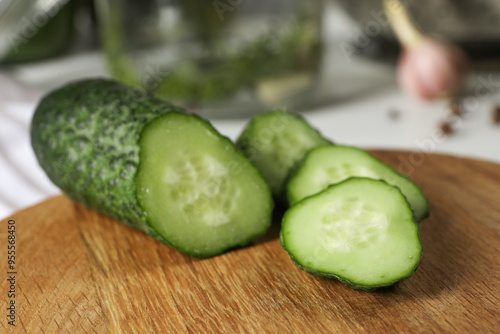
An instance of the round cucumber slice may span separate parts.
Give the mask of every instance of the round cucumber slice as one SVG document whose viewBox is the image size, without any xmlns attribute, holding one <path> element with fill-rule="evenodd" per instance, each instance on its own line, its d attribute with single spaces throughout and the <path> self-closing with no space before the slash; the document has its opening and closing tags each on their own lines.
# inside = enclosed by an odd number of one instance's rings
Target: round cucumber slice
<svg viewBox="0 0 500 334">
<path fill-rule="evenodd" d="M 197 257 L 206 257 L 220 253 L 229 248 L 246 244 L 252 239 L 265 233 L 270 225 L 273 204 L 269 187 L 254 166 L 227 138 L 223 137 L 207 122 L 194 115 L 176 112 L 170 112 L 149 123 L 142 132 L 140 140 L 140 160 L 136 180 L 138 201 L 147 214 L 147 220 L 156 233 L 168 243 L 189 255 Z"/>
<path fill-rule="evenodd" d="M 366 177 L 376 179 L 381 179 L 392 185 L 397 186 L 407 198 L 414 213 L 416 221 L 419 222 L 424 219 L 429 215 L 428 201 L 425 195 L 418 185 L 389 166 L 362 149 L 347 146 L 335 145 L 322 145 L 311 150 L 306 156 L 295 172 L 290 178 L 287 184 L 287 195 L 289 203 L 292 205 L 306 197 L 313 195 L 325 189 L 330 185 L 340 182 L 350 177 Z"/>
<path fill-rule="evenodd" d="M 365 178 L 350 178 L 298 203 L 287 211 L 283 219 L 281 235 L 281 243 L 291 257 L 301 268 L 313 274 L 328 278 L 335 278 L 352 288 L 370 291 L 382 287 L 391 285 L 412 275 L 418 265 L 422 252 L 422 246 L 418 235 L 419 225 L 414 222 L 412 212 L 406 199 L 399 189 L 382 181 Z"/>
</svg>

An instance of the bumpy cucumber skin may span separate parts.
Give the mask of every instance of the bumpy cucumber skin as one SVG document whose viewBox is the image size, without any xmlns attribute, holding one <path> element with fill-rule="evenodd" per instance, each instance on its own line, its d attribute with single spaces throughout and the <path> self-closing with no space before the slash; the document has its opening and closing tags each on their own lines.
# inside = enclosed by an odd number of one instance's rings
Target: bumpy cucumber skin
<svg viewBox="0 0 500 334">
<path fill-rule="evenodd" d="M 326 279 L 336 280 L 350 288 L 367 292 L 373 292 L 382 288 L 393 286 L 405 279 L 406 279 L 412 276 L 418 268 L 419 261 L 415 266 L 408 274 L 393 281 L 382 285 L 365 285 L 350 281 L 340 276 L 330 273 L 318 271 L 301 264 L 292 253 L 287 250 L 283 235 L 283 228 L 280 231 L 280 242 L 282 247 L 288 254 L 293 262 L 302 270 L 316 277 Z M 322 193 L 333 187 L 337 186 L 352 179 L 360 179 L 357 177 L 352 177 L 330 186 L 321 192 L 305 198 L 298 202 L 288 210 L 286 212 L 282 219 L 283 223 L 288 215 L 293 214 L 293 209 L 300 206 L 311 198 L 320 197 Z M 410 206 L 406 198 L 397 187 L 390 185 L 399 191 L 408 204 L 407 206 L 411 213 Z M 417 257 L 421 258 L 423 253 L 423 246 Z M 413 221 L 417 227 L 417 233 L 419 229 L 419 224 Z M 417 236 L 420 244 L 422 244 L 418 232 Z M 375 181 L 383 182 L 389 185 L 388 183 L 383 180 L 377 180 Z"/>
<path fill-rule="evenodd" d="M 301 115 L 295 114 L 280 110 L 275 110 L 254 117 L 246 126 L 236 141 L 236 146 L 260 169 L 259 155 L 252 142 L 259 122 L 266 118 L 276 116 L 283 115 L 287 117 L 292 117 L 308 126 L 310 130 L 314 133 L 317 138 L 319 138 L 318 145 L 333 144 L 331 141 L 323 137 L 321 133 L 310 125 Z M 303 158 L 302 155 L 289 170 L 284 171 L 285 175 L 283 179 L 283 184 L 278 188 L 271 187 L 274 197 L 283 204 L 287 204 L 286 193 L 286 189 L 285 185 L 290 173 L 294 170 Z M 262 174 L 267 181 L 271 183 L 267 178 L 264 172 Z"/>
<path fill-rule="evenodd" d="M 354 149 L 364 154 L 372 159 L 376 161 L 381 165 L 385 165 L 388 169 L 393 171 L 395 175 L 398 175 L 414 185 L 416 190 L 418 191 L 425 202 L 425 211 L 417 217 L 414 212 L 414 217 L 417 222 L 421 222 L 430 216 L 429 203 L 427 197 L 419 185 L 414 182 L 408 177 L 398 172 L 392 167 L 386 164 L 382 161 L 368 152 L 362 149 L 355 147 L 348 146 L 349 148 Z M 290 189 L 289 184 L 290 180 L 291 180 L 298 176 L 302 173 L 301 168 L 307 159 L 308 156 L 313 153 L 314 149 L 319 149 L 322 147 L 326 147 L 331 145 L 318 145 L 307 153 L 300 163 L 297 164 L 295 168 L 291 171 L 286 183 L 287 187 L 286 192 L 287 202 L 291 205 L 296 202 L 297 202 L 297 198 L 295 198 L 293 193 Z M 404 194 L 402 195 L 406 198 Z"/>
<path fill-rule="evenodd" d="M 142 230 L 165 243 L 147 223 L 146 214 L 137 202 L 135 179 L 139 161 L 139 140 L 141 132 L 147 123 L 167 112 L 178 111 L 182 112 L 182 109 L 111 80 L 101 79 L 90 79 L 71 83 L 50 93 L 43 98 L 36 110 L 31 125 L 31 143 L 40 165 L 51 180 L 71 198 L 131 226 Z"/>
</svg>

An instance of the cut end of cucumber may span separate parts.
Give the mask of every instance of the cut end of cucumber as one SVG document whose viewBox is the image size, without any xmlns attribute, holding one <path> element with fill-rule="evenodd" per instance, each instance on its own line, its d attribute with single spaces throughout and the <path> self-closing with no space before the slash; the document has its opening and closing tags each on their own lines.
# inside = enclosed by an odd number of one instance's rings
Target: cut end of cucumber
<svg viewBox="0 0 500 334">
<path fill-rule="evenodd" d="M 273 206 L 272 197 L 269 187 L 258 171 L 251 163 L 227 138 L 220 136 L 209 123 L 196 116 L 182 113 L 171 112 L 156 119 L 146 125 L 140 140 L 140 162 L 136 179 L 138 200 L 147 215 L 148 222 L 158 235 L 167 243 L 191 256 L 200 257 L 213 256 L 233 247 L 246 244 L 252 239 L 265 233 L 270 225 Z"/>
<path fill-rule="evenodd" d="M 282 245 L 296 263 L 303 269 L 318 276 L 338 279 L 350 287 L 370 291 L 380 287 L 388 286 L 412 275 L 418 264 L 423 252 L 418 233 L 419 227 L 414 221 L 412 212 L 406 199 L 399 189 L 382 181 L 365 178 L 350 178 L 300 202 L 288 210 L 283 219 L 281 238 Z"/>
</svg>

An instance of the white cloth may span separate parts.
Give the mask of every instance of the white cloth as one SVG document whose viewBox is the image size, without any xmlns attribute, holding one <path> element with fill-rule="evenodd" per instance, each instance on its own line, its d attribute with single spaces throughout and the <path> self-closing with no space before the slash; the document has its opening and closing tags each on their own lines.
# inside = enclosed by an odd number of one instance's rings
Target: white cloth
<svg viewBox="0 0 500 334">
<path fill-rule="evenodd" d="M 52 184 L 38 164 L 31 148 L 29 132 L 31 119 L 38 100 L 42 92 L 26 88 L 9 77 L 4 75 L 0 75 L 0 219 L 10 215 L 17 210 L 33 205 L 53 195 L 60 193 L 59 189 Z"/>
</svg>

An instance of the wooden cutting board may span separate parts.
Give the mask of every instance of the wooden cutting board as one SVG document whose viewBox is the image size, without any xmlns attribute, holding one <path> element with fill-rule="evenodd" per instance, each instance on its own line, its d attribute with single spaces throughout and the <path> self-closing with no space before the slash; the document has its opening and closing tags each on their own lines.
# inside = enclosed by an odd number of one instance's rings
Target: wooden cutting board
<svg viewBox="0 0 500 334">
<path fill-rule="evenodd" d="M 431 217 L 422 223 L 420 233 L 425 252 L 416 274 L 395 287 L 372 293 L 352 290 L 335 281 L 316 278 L 298 269 L 280 245 L 278 239 L 279 221 L 268 234 L 247 247 L 231 251 L 217 257 L 201 260 L 190 258 L 137 231 L 60 196 L 13 215 L 16 226 L 16 331 L 30 333 L 53 332 L 197 333 L 201 332 L 216 333 L 312 333 L 384 333 L 388 332 L 409 333 L 500 333 L 500 165 L 475 160 L 446 156 L 399 152 L 374 151 L 378 157 L 411 176 L 423 189 L 430 199 Z M 1 308 L 6 315 L 8 283 L 7 279 L 7 219 L 1 223 Z M 0 332 L 13 330 L 2 314 Z"/>
</svg>

